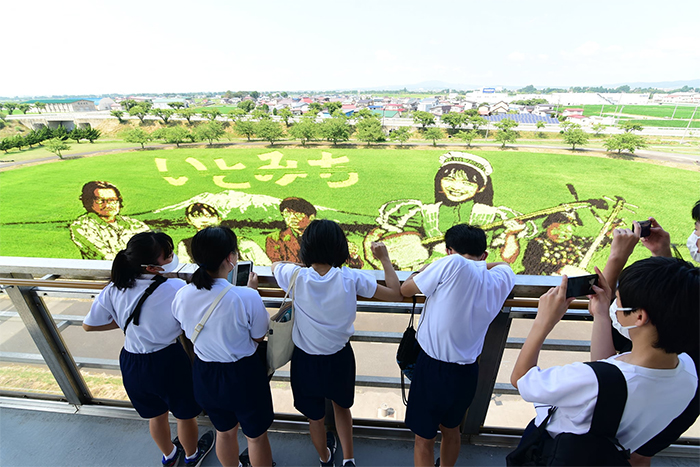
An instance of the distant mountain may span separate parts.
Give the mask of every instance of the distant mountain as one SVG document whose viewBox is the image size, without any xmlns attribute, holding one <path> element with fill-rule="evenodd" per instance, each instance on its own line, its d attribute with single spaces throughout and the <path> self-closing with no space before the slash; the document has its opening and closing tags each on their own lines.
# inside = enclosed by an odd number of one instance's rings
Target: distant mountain
<svg viewBox="0 0 700 467">
<path fill-rule="evenodd" d="M 624 85 L 628 85 L 632 88 L 658 88 L 662 89 L 669 88 L 676 89 L 685 86 L 693 87 L 697 89 L 700 88 L 700 79 L 696 79 L 692 80 L 665 81 L 657 82 L 628 82 L 602 85 L 611 88 L 615 88 Z"/>
</svg>

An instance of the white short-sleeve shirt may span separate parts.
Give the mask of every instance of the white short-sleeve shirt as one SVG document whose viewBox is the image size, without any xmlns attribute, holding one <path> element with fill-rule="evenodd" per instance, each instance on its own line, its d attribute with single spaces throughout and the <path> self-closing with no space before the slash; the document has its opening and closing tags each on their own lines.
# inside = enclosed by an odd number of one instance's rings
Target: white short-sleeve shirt
<svg viewBox="0 0 700 467">
<path fill-rule="evenodd" d="M 687 241 L 687 247 L 694 261 L 700 263 L 700 253 L 698 249 L 697 243 L 699 238 L 694 231 L 693 231 Z"/>
<path fill-rule="evenodd" d="M 418 288 L 427 298 L 417 332 L 417 339 L 423 350 L 432 358 L 445 362 L 464 364 L 470 364 L 476 361 L 482 350 L 485 336 L 489 326 L 499 311 L 514 285 L 515 275 L 507 265 L 498 265 L 489 270 L 484 261 L 472 261 L 455 253 L 432 263 L 423 271 L 414 277 L 414 282 Z"/>
<path fill-rule="evenodd" d="M 307 354 L 318 355 L 331 355 L 342 349 L 354 333 L 354 322 L 356 317 L 357 295 L 368 298 L 375 295 L 377 285 L 375 277 L 370 273 L 345 267 L 339 268 L 332 267 L 325 275 L 321 276 L 312 268 L 304 268 L 291 264 L 278 264 L 274 271 L 275 279 L 282 289 L 288 290 L 291 277 L 296 269 L 301 269 L 296 279 L 294 292 L 295 320 L 293 331 L 293 343 Z"/>
<path fill-rule="evenodd" d="M 617 366 L 622 372 L 627 382 L 628 397 L 617 434 L 619 442 L 627 449 L 635 451 L 660 432 L 673 420 L 684 411 L 695 394 L 698 380 L 692 359 L 686 354 L 680 354 L 678 366 L 674 369 L 651 369 L 623 362 L 617 355 L 604 360 Z M 538 367 L 534 367 L 518 380 L 518 389 L 524 400 L 534 403 L 537 413 L 535 423 L 539 426 L 546 416 L 550 406 L 558 406 L 547 426 L 547 430 L 553 437 L 564 432 L 578 434 L 583 434 L 589 431 L 598 392 L 598 383 L 594 372 L 589 366 L 582 363 L 574 363 L 542 370 Z"/>
<path fill-rule="evenodd" d="M 227 363 L 237 361 L 255 353 L 258 344 L 253 340 L 266 336 L 269 324 L 269 315 L 258 292 L 248 287 L 232 287 L 217 304 L 194 344 L 194 351 L 202 361 Z M 197 289 L 194 284 L 188 284 L 177 293 L 172 306 L 172 314 L 180 324 L 187 337 L 191 338 L 195 326 L 199 323 L 210 306 L 224 288 L 231 284 L 225 279 L 216 278 L 211 289 Z"/>
<path fill-rule="evenodd" d="M 158 286 L 151 296 L 144 301 L 141 310 L 138 327 L 133 322 L 129 324 L 125 337 L 124 347 L 126 351 L 139 354 L 151 353 L 162 349 L 173 343 L 181 333 L 180 325 L 173 317 L 171 311 L 171 304 L 178 290 L 187 284 L 181 279 L 170 278 Z M 84 319 L 84 323 L 90 326 L 100 326 L 108 324 L 113 321 L 122 329 L 145 291 L 153 282 L 153 275 L 144 275 L 137 278 L 132 288 L 120 290 L 112 283 L 108 284 L 95 299 L 88 314 Z"/>
</svg>

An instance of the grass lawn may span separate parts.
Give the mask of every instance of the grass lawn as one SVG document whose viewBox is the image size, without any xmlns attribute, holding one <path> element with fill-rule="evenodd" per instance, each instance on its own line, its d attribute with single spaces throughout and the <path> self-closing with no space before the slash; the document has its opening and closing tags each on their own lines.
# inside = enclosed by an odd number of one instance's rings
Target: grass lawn
<svg viewBox="0 0 700 467">
<path fill-rule="evenodd" d="M 681 118 L 689 119 L 693 113 L 695 106 L 678 106 L 674 116 L 675 105 L 627 105 L 622 109 L 622 113 L 636 115 L 654 117 L 666 117 L 670 119 L 673 114 L 674 119 Z M 604 116 L 607 113 L 615 113 L 620 111 L 620 106 L 612 105 L 584 105 L 584 116 L 593 116 L 601 114 L 601 108 Z"/>
<path fill-rule="evenodd" d="M 82 185 L 91 180 L 108 180 L 120 188 L 124 200 L 123 215 L 137 218 L 170 234 L 176 242 L 195 233 L 184 220 L 184 206 L 156 213 L 155 210 L 180 203 L 202 193 L 221 193 L 228 189 L 280 199 L 297 196 L 334 211 L 319 211 L 319 217 L 332 218 L 350 227 L 356 234 L 350 240 L 361 243 L 361 231 L 374 225 L 380 205 L 391 200 L 411 199 L 434 203 L 434 176 L 439 166 L 439 157 L 449 150 L 466 150 L 456 147 L 429 149 L 266 148 L 214 148 L 138 151 L 62 161 L 56 163 L 24 167 L 0 173 L 0 255 L 15 256 L 79 258 L 79 252 L 71 241 L 68 225 L 85 211 L 78 199 Z M 581 200 L 619 196 L 635 206 L 621 213 L 624 225 L 653 215 L 670 231 L 675 242 L 684 243 L 692 226 L 689 211 L 698 194 L 687 187 L 697 186 L 700 178 L 697 171 L 647 164 L 639 161 L 588 157 L 578 154 L 553 154 L 525 151 L 502 151 L 490 148 L 469 151 L 489 160 L 493 167 L 494 204 L 526 213 L 573 201 L 566 183 L 573 184 Z M 243 213 L 233 210 L 224 217 L 240 224 L 241 232 L 264 248 L 265 236 L 277 230 L 282 219 L 276 207 L 255 205 Z M 584 224 L 576 230 L 578 235 L 595 236 L 601 227 L 586 208 L 579 211 Z M 601 251 L 594 256 L 592 264 L 602 266 L 608 253 Z M 232 188 L 234 183 L 247 183 L 248 188 Z M 640 246 L 635 256 L 645 256 Z"/>
<path fill-rule="evenodd" d="M 639 119 L 635 119 L 634 122 L 639 124 L 643 126 L 656 127 L 686 128 L 688 125 L 688 120 L 680 120 L 676 119 L 672 120 L 659 120 Z M 700 128 L 700 120 L 695 119 L 690 123 L 690 128 Z"/>
<path fill-rule="evenodd" d="M 71 148 L 62 152 L 62 156 L 67 156 L 107 150 L 137 148 L 141 146 L 134 143 L 127 143 L 120 140 L 98 140 L 94 143 L 90 143 L 84 141 L 79 144 L 72 140 L 65 141 Z M 49 151 L 43 146 L 35 146 L 32 148 L 24 148 L 23 150 L 13 149 L 5 153 L 0 153 L 0 161 L 21 161 L 51 157 L 58 158 L 53 152 Z"/>
</svg>

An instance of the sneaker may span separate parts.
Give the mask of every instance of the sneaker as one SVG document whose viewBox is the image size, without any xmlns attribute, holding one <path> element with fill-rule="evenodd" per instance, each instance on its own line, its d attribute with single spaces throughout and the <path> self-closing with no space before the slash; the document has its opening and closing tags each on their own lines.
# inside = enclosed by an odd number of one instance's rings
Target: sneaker
<svg viewBox="0 0 700 467">
<path fill-rule="evenodd" d="M 180 466 L 182 457 L 184 457 L 184 451 L 177 437 L 172 441 L 176 448 L 176 453 L 172 459 L 166 461 L 165 456 L 163 456 L 161 460 L 162 466 L 173 467 Z"/>
<path fill-rule="evenodd" d="M 326 462 L 320 462 L 321 467 L 334 467 L 334 454 L 336 450 L 336 439 L 334 434 L 330 431 L 326 432 L 327 442 L 327 446 L 330 452 L 330 459 Z"/>
<path fill-rule="evenodd" d="M 239 461 L 242 466 L 243 467 L 251 467 L 248 449 L 247 447 L 239 456 Z"/>
<path fill-rule="evenodd" d="M 202 463 L 207 454 L 211 451 L 215 443 L 215 439 L 213 431 L 208 431 L 200 437 L 197 447 L 197 453 L 195 458 L 191 460 L 185 459 L 185 466 L 190 467 L 199 467 Z"/>
<path fill-rule="evenodd" d="M 343 467 L 356 467 L 354 462 L 352 461 L 348 461 L 347 463 L 343 464 Z"/>
<path fill-rule="evenodd" d="M 438 457 L 435 463 L 435 467 L 440 467 L 440 457 Z"/>
</svg>

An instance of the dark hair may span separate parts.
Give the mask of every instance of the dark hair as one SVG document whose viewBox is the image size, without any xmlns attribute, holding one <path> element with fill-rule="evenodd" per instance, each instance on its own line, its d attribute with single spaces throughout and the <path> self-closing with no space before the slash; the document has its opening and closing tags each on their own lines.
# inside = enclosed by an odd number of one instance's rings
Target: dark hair
<svg viewBox="0 0 700 467">
<path fill-rule="evenodd" d="M 700 269 L 680 259 L 663 257 L 651 257 L 634 263 L 623 270 L 619 277 L 618 289 L 622 306 L 646 310 L 651 323 L 656 327 L 658 338 L 653 347 L 662 349 L 668 353 L 697 352 L 700 308 Z M 633 312 L 623 312 L 627 315 Z"/>
<path fill-rule="evenodd" d="M 349 250 L 346 236 L 338 224 L 331 220 L 314 220 L 308 225 L 303 234 L 301 239 L 299 256 L 302 263 L 308 267 L 315 263 L 328 264 L 334 267 L 339 267 L 349 258 Z"/>
<path fill-rule="evenodd" d="M 486 250 L 486 236 L 484 231 L 478 227 L 465 224 L 458 224 L 448 229 L 444 235 L 446 247 L 451 249 L 462 255 L 467 254 L 471 256 L 481 256 Z"/>
<path fill-rule="evenodd" d="M 207 204 L 201 203 L 193 203 L 186 208 L 185 212 L 185 216 L 189 217 L 193 215 L 200 216 L 204 214 L 215 216 L 220 218 L 221 217 L 218 212 L 215 208 Z"/>
<path fill-rule="evenodd" d="M 83 185 L 81 195 L 79 199 L 81 200 L 84 207 L 88 212 L 94 212 L 92 206 L 96 197 L 94 193 L 96 189 L 113 189 L 119 201 L 120 210 L 123 206 L 123 200 L 119 190 L 116 186 L 109 182 L 103 181 L 92 181 Z"/>
<path fill-rule="evenodd" d="M 575 211 L 570 213 L 566 212 L 558 212 L 551 214 L 545 218 L 543 222 L 542 227 L 546 229 L 549 226 L 555 223 L 562 224 L 573 224 L 578 226 L 582 225 L 581 219 Z"/>
<path fill-rule="evenodd" d="M 484 179 L 481 173 L 471 166 L 459 163 L 449 163 L 441 167 L 435 175 L 435 189 L 434 187 L 435 202 L 441 202 L 447 206 L 454 206 L 461 203 L 449 200 L 442 190 L 441 181 L 444 177 L 451 175 L 458 171 L 463 171 L 466 175 L 469 181 L 478 184 L 480 188 L 484 187 L 483 191 L 476 193 L 472 199 L 476 203 L 488 205 L 493 205 L 493 188 L 490 175 Z"/>
<path fill-rule="evenodd" d="M 700 222 L 700 200 L 698 200 L 693 207 L 691 211 L 692 218 L 697 222 Z"/>
<path fill-rule="evenodd" d="M 288 197 L 283 200 L 280 204 L 279 209 L 281 214 L 286 208 L 293 211 L 302 213 L 310 217 L 317 214 L 316 208 L 309 202 L 304 199 L 295 197 Z"/>
<path fill-rule="evenodd" d="M 214 281 L 209 272 L 217 273 L 223 261 L 227 258 L 230 253 L 237 252 L 237 238 L 234 232 L 230 228 L 223 226 L 208 227 L 198 232 L 193 239 L 191 245 L 192 258 L 199 267 L 192 276 L 192 281 L 198 289 L 205 289 L 210 290 Z"/>
<path fill-rule="evenodd" d="M 174 249 L 172 238 L 168 235 L 162 232 L 147 231 L 135 234 L 127 243 L 126 249 L 119 251 L 112 262 L 111 276 L 111 280 L 118 289 L 127 289 L 135 286 L 135 280 L 143 271 L 142 265 L 157 264 L 157 260 L 162 254 L 165 259 L 172 254 Z"/>
</svg>

